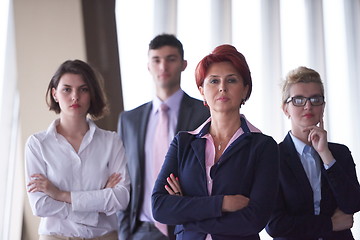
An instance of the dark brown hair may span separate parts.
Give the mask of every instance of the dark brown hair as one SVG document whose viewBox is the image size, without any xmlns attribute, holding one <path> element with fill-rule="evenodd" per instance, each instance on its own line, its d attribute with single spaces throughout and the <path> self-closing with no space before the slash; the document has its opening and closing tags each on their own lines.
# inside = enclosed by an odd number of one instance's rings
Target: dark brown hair
<svg viewBox="0 0 360 240">
<path fill-rule="evenodd" d="M 158 49 L 165 46 L 169 46 L 177 48 L 182 59 L 183 61 L 184 59 L 184 51 L 182 43 L 177 39 L 175 35 L 171 34 L 159 34 L 161 35 L 157 35 L 154 39 L 153 38 L 149 44 L 149 50 L 153 50 Z"/>
<path fill-rule="evenodd" d="M 61 110 L 58 102 L 55 101 L 52 95 L 52 90 L 53 88 L 57 89 L 59 83 L 62 76 L 67 73 L 76 74 L 80 75 L 89 88 L 90 98 L 90 106 L 88 112 L 92 119 L 99 119 L 108 113 L 108 109 L 106 96 L 103 89 L 101 75 L 97 72 L 87 63 L 83 61 L 79 60 L 68 60 L 61 64 L 51 79 L 47 89 L 46 96 L 46 100 L 49 110 L 53 111 L 59 114 Z"/>
</svg>

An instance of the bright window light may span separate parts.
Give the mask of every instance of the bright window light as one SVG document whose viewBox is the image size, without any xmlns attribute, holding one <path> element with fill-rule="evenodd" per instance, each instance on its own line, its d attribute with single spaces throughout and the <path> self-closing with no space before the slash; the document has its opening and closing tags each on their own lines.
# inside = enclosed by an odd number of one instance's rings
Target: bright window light
<svg viewBox="0 0 360 240">
<path fill-rule="evenodd" d="M 287 72 L 299 66 L 308 66 L 308 56 L 306 55 L 308 47 L 307 45 L 308 41 L 307 27 L 306 25 L 304 0 L 291 0 L 293 1 L 281 0 L 281 30 L 282 62 L 283 76 L 287 75 Z"/>
<path fill-rule="evenodd" d="M 264 130 L 261 121 L 263 112 L 257 110 L 261 108 L 262 96 L 261 92 L 262 84 L 261 85 L 262 78 L 261 63 L 262 65 L 261 46 L 261 15 L 260 1 L 235 0 L 237 1 L 232 1 L 232 30 L 233 44 L 237 49 L 240 52 L 245 56 L 250 69 L 253 82 L 253 90 L 247 103 L 242 107 L 241 111 L 254 125 L 263 130 Z"/>
<path fill-rule="evenodd" d="M 195 1 L 191 0 L 182 0 L 178 2 L 178 32 L 177 36 L 182 43 L 184 48 L 184 57 L 188 62 L 188 66 L 182 74 L 181 88 L 191 96 L 203 100 L 197 88 L 195 81 L 195 75 L 194 75 L 196 66 L 201 59 L 211 52 L 211 51 L 214 46 L 211 46 L 211 33 L 210 18 L 211 7 L 208 0 L 199 0 Z M 194 21 L 194 19 L 188 16 L 195 16 L 200 21 Z"/>
<path fill-rule="evenodd" d="M 2 111 L 2 104 L 1 104 L 3 96 L 4 73 L 5 60 L 6 46 L 7 31 L 8 21 L 9 1 L 7 0 L 2 0 L 4 1 L 0 1 L 0 114 Z"/>
<path fill-rule="evenodd" d="M 352 85 L 348 76 L 347 50 L 345 26 L 344 7 L 342 1 L 324 1 L 323 8 L 324 6 L 324 20 L 326 45 L 325 45 L 327 57 L 327 73 L 325 81 L 326 85 L 325 85 L 328 96 L 336 96 L 336 98 L 329 98 L 326 100 L 331 109 L 338 109 L 335 111 L 328 111 L 329 117 L 331 120 L 330 126 L 332 130 L 329 134 L 329 138 L 345 144 L 351 148 L 352 143 L 351 131 L 343 131 L 342 127 L 337 127 L 341 125 L 346 126 L 351 126 L 351 119 L 343 117 L 345 116 L 350 116 L 351 111 L 351 107 L 349 95 L 350 89 Z"/>
<path fill-rule="evenodd" d="M 151 100 L 154 93 L 153 81 L 151 76 L 147 69 L 147 63 L 148 45 L 153 37 L 153 25 L 154 19 L 153 12 L 154 0 L 144 1 L 136 1 L 120 0 L 116 2 L 116 13 L 117 29 L 119 48 L 121 74 L 121 78 L 123 93 L 124 106 L 125 110 L 129 110 Z M 141 7 L 138 6 L 140 2 Z"/>
<path fill-rule="evenodd" d="M 8 173 L 11 169 L 9 162 L 8 153 L 10 152 L 9 148 L 8 129 L 7 122 L 5 118 L 11 116 L 11 111 L 9 115 L 2 114 L 4 108 L 3 105 L 4 91 L 7 91 L 4 87 L 5 81 L 5 63 L 6 51 L 8 26 L 9 8 L 9 0 L 0 1 L 0 132 L 2 133 L 0 136 L 0 142 L 1 146 L 0 157 L 2 167 L 0 171 L 0 180 L 2 183 L 0 187 L 0 192 L 4 193 L 0 197 L 0 239 L 8 239 L 9 234 L 10 216 L 8 205 L 8 201 L 12 198 L 7 194 L 9 187 L 13 182 L 9 182 Z"/>
</svg>

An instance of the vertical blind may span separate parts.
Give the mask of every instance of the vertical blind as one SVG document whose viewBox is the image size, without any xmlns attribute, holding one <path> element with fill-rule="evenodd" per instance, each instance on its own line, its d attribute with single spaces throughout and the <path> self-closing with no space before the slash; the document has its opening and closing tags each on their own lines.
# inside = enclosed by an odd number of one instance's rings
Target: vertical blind
<svg viewBox="0 0 360 240">
<path fill-rule="evenodd" d="M 118 0 L 116 6 L 120 61 L 121 67 L 125 110 L 129 110 L 151 99 L 154 93 L 152 79 L 147 70 L 147 55 L 148 43 L 155 35 L 165 32 L 175 34 L 183 43 L 188 66 L 182 76 L 182 88 L 191 95 L 200 99 L 194 80 L 194 71 L 196 64 L 216 46 L 225 43 L 233 44 L 247 58 L 253 77 L 253 92 L 249 100 L 241 110 L 251 122 L 266 134 L 273 136 L 276 141 L 281 142 L 291 125 L 282 112 L 280 84 L 287 72 L 299 66 L 306 66 L 317 70 L 323 78 L 326 93 L 325 124 L 329 141 L 343 143 L 351 149 L 357 168 L 358 177 L 360 173 L 360 149 L 357 145 L 360 141 L 360 101 L 358 95 L 360 91 L 360 1 L 356 0 L 321 1 L 305 0 L 233 0 L 168 0 L 136 1 Z M 354 238 L 360 238 L 360 216 L 357 212 L 353 229 Z M 262 232 L 262 239 L 271 239 L 266 233 Z"/>
</svg>

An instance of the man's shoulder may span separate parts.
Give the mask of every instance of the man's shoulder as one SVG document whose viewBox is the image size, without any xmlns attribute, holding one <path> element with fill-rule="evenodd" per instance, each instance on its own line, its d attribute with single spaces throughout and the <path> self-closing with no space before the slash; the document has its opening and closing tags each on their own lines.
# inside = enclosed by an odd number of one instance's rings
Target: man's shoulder
<svg viewBox="0 0 360 240">
<path fill-rule="evenodd" d="M 328 145 L 329 149 L 334 156 L 335 160 L 336 159 L 335 154 L 336 156 L 340 155 L 339 156 L 347 154 L 351 154 L 351 152 L 349 148 L 346 145 L 338 143 L 330 142 L 328 142 Z"/>
<path fill-rule="evenodd" d="M 187 102 L 194 103 L 198 104 L 203 105 L 203 102 L 200 100 L 193 97 L 192 97 L 185 92 L 184 91 L 183 99 L 182 97 L 182 102 Z"/>
<path fill-rule="evenodd" d="M 184 92 L 184 95 L 181 103 L 181 107 L 183 108 L 194 109 L 196 113 L 197 112 L 198 112 L 202 114 L 204 113 L 209 113 L 209 108 L 205 107 L 203 103 L 204 102 L 200 100 L 190 96 Z M 206 114 L 208 115 L 210 114 Z"/>
<path fill-rule="evenodd" d="M 147 102 L 133 109 L 121 112 L 120 115 L 121 118 L 126 119 L 131 119 L 136 118 L 140 115 L 145 113 L 146 112 L 151 109 L 151 102 Z"/>
</svg>

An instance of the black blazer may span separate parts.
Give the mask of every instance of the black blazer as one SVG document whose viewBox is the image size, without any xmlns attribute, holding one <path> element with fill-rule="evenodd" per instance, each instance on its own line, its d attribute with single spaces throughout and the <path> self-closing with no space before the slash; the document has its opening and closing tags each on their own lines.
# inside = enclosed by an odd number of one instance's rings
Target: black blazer
<svg viewBox="0 0 360 240">
<path fill-rule="evenodd" d="M 152 109 L 152 102 L 148 102 L 130 111 L 122 112 L 119 117 L 118 126 L 118 132 L 123 142 L 125 148 L 131 182 L 130 202 L 128 208 L 124 211 L 118 213 L 119 225 L 120 223 L 119 230 L 120 239 L 128 239 L 129 236 L 135 232 L 139 223 L 138 219 L 142 205 L 143 197 L 145 162 L 145 138 L 149 116 Z M 194 130 L 204 122 L 210 115 L 208 108 L 204 107 L 202 101 L 195 99 L 184 93 L 181 103 L 179 111 L 176 133 L 181 130 Z M 174 227 L 169 230 L 169 234 L 173 232 Z M 174 239 L 174 236 L 169 237 Z"/>
<path fill-rule="evenodd" d="M 275 239 L 282 240 L 316 240 L 321 237 L 324 240 L 340 239 L 343 240 L 354 239 L 350 230 L 332 232 L 332 226 L 331 217 L 337 208 L 348 214 L 352 214 L 360 210 L 360 187 L 357 179 L 354 161 L 348 148 L 344 145 L 332 143 L 328 144 L 330 150 L 336 160 L 335 164 L 327 170 L 322 165 L 321 176 L 321 190 L 320 215 L 314 215 L 313 192 L 290 135 L 289 133 L 285 138 L 283 142 L 279 144 L 280 156 L 280 186 L 278 198 L 275 210 L 266 228 L 267 232 Z"/>
<path fill-rule="evenodd" d="M 235 140 L 224 152 L 217 163 L 212 166 L 210 173 L 213 182 L 211 195 L 208 194 L 206 179 L 205 152 L 207 140 L 201 137 L 209 132 L 210 123 L 204 126 L 199 134 L 193 135 L 186 132 L 181 132 L 176 136 L 171 144 L 164 163 L 156 181 L 152 197 L 152 202 L 154 218 L 160 222 L 176 225 L 177 240 L 192 240 L 205 239 L 208 232 L 214 240 L 259 240 L 259 233 L 265 226 L 271 214 L 277 195 L 278 186 L 279 156 L 277 143 L 270 137 L 260 133 L 251 133 L 246 126 L 246 122 L 243 118 L 241 126 L 245 133 Z M 238 211 L 225 213 L 221 211 L 224 195 L 234 195 L 241 194 L 251 199 L 249 205 Z M 172 173 L 179 177 L 182 191 L 185 197 L 179 197 L 168 194 L 164 187 L 167 176 Z"/>
</svg>

